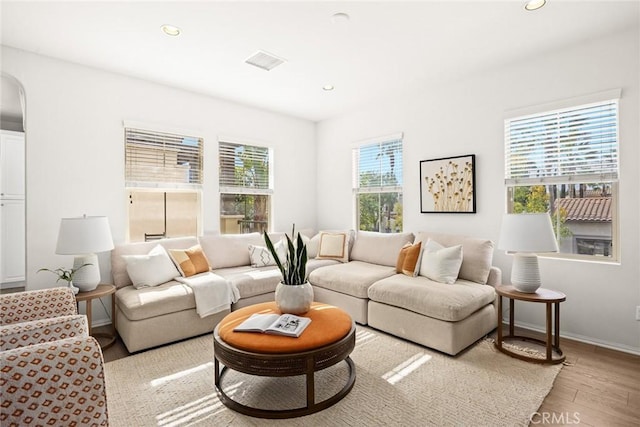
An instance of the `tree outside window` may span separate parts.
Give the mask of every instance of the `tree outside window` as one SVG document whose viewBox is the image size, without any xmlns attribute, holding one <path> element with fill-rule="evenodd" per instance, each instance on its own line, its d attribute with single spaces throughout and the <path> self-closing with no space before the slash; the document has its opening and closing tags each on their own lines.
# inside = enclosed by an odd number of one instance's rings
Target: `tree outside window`
<svg viewBox="0 0 640 427">
<path fill-rule="evenodd" d="M 357 229 L 365 231 L 374 231 L 388 233 L 401 232 L 403 228 L 402 211 L 402 140 L 398 138 L 378 143 L 364 145 L 354 150 L 354 191 L 356 199 L 357 219 Z"/>
</svg>

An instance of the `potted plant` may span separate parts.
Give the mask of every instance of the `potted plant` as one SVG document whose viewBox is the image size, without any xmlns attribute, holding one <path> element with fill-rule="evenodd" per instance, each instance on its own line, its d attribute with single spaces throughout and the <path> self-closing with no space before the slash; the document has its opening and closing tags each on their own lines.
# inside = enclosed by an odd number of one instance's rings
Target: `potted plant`
<svg viewBox="0 0 640 427">
<path fill-rule="evenodd" d="M 281 260 L 271 240 L 265 231 L 264 236 L 265 242 L 274 260 L 282 275 L 282 281 L 276 286 L 275 296 L 275 300 L 278 307 L 283 313 L 298 314 L 304 314 L 309 310 L 313 299 L 313 288 L 309 283 L 306 275 L 307 253 L 307 248 L 299 232 L 294 241 L 285 233 L 286 243 L 283 261 Z M 295 224 L 292 230 L 292 237 L 295 232 Z"/>
<path fill-rule="evenodd" d="M 39 269 L 38 273 L 42 271 L 47 271 L 57 275 L 58 279 L 57 278 L 56 283 L 62 280 L 66 281 L 68 287 L 72 289 L 73 293 L 76 294 L 79 292 L 79 288 L 75 287 L 72 282 L 74 276 L 76 272 L 84 267 L 91 265 L 90 263 L 86 263 L 75 269 L 70 269 L 58 268 L 54 270 L 43 268 Z"/>
</svg>

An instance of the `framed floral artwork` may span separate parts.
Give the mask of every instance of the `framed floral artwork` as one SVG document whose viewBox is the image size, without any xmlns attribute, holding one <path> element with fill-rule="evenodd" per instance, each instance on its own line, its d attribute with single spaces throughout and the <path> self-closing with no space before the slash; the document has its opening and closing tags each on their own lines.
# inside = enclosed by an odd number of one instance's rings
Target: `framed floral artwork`
<svg viewBox="0 0 640 427">
<path fill-rule="evenodd" d="M 421 213 L 476 213 L 475 182 L 475 154 L 460 156 L 420 161 L 420 187 Z"/>
</svg>

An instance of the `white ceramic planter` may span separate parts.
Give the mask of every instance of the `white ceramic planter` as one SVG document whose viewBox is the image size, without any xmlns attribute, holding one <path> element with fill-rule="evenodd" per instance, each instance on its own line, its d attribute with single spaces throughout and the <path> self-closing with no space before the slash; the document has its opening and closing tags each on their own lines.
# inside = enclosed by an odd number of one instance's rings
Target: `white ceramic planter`
<svg viewBox="0 0 640 427">
<path fill-rule="evenodd" d="M 309 282 L 299 285 L 286 285 L 281 282 L 277 285 L 275 292 L 275 302 L 281 312 L 292 314 L 303 314 L 309 311 L 314 295 L 312 286 Z"/>
</svg>

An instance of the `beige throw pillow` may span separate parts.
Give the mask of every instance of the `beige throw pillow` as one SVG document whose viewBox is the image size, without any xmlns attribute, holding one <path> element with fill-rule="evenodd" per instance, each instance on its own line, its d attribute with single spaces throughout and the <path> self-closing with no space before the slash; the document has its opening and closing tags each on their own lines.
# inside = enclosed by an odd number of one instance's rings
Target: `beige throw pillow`
<svg viewBox="0 0 640 427">
<path fill-rule="evenodd" d="M 318 252 L 316 259 L 332 259 L 344 262 L 349 262 L 349 255 L 348 251 L 349 247 L 349 237 L 347 233 L 343 232 L 320 232 Z"/>
<path fill-rule="evenodd" d="M 419 274 L 435 281 L 448 284 L 452 284 L 457 280 L 463 257 L 462 245 L 458 245 L 446 248 L 434 240 L 429 239 L 423 249 L 422 258 L 420 264 Z"/>
</svg>

